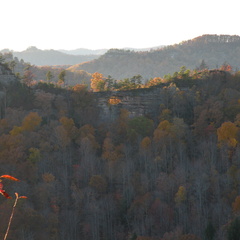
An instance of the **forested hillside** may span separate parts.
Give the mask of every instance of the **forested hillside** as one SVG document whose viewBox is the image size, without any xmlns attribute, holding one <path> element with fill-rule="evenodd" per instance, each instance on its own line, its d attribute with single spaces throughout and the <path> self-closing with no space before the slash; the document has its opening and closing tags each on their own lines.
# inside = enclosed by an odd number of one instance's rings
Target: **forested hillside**
<svg viewBox="0 0 240 240">
<path fill-rule="evenodd" d="M 199 68 L 203 61 L 209 69 L 218 67 L 225 63 L 230 64 L 234 70 L 240 66 L 240 36 L 220 35 L 204 35 L 178 44 L 165 47 L 158 50 L 147 52 L 139 52 L 127 51 L 116 49 L 112 49 L 110 50 L 99 58 L 88 62 L 75 65 L 71 67 L 71 70 L 84 70 L 90 73 L 100 72 L 106 76 L 110 75 L 114 78 L 121 79 L 140 74 L 145 79 L 157 77 L 162 77 L 167 74 L 171 74 L 176 71 L 182 66 L 185 66 L 190 69 Z"/>
<path fill-rule="evenodd" d="M 60 65 L 73 65 L 78 64 L 89 61 L 95 59 L 96 59 L 101 55 L 105 54 L 108 50 L 109 49 L 100 49 L 94 50 L 82 48 L 77 49 L 73 50 L 52 50 L 54 49 L 44 50 L 39 49 L 36 47 L 32 46 L 23 51 L 15 51 L 7 49 L 0 50 L 2 54 L 11 52 L 13 56 L 18 58 L 19 59 L 23 59 L 24 61 L 37 66 L 44 66 L 49 65 L 47 66 Z M 159 47 L 145 48 L 140 49 L 134 48 L 124 48 L 124 50 L 129 50 L 137 52 L 142 51 L 148 51 L 161 48 L 164 46 L 157 46 Z"/>
<path fill-rule="evenodd" d="M 183 70 L 165 79 L 155 80 L 145 85 L 149 92 L 148 105 L 154 108 L 155 115 L 142 114 L 135 106 L 133 113 L 117 99 L 106 94 L 110 114 L 117 107 L 122 106 L 117 116 L 107 122 L 100 121 L 99 117 L 102 110 L 98 93 L 88 91 L 85 85 L 76 85 L 71 88 L 42 82 L 30 87 L 18 80 L 8 84 L 1 83 L 1 101 L 5 114 L 0 121 L 0 166 L 1 174 L 9 174 L 23 181 L 13 183 L 5 182 L 5 187 L 12 197 L 15 192 L 28 197 L 17 206 L 8 239 L 61 240 L 163 240 L 178 239 L 182 240 L 217 239 L 238 239 L 240 226 L 239 216 L 240 212 L 240 78 L 240 72 L 232 72 L 230 66 L 226 68 L 196 71 Z M 0 239 L 4 235 L 14 199 L 6 199 L 2 196 L 0 200 Z M 124 94 L 139 96 L 144 89 L 125 90 Z M 162 104 L 154 105 L 155 99 L 150 97 L 152 91 L 157 92 Z M 2 70 L 7 66 L 0 64 Z"/>
<path fill-rule="evenodd" d="M 26 62 L 28 62 L 32 64 L 33 65 L 41 66 L 50 65 L 71 65 L 80 63 L 92 60 L 93 59 L 98 58 L 99 56 L 95 54 L 89 55 L 91 54 L 85 55 L 75 55 L 64 53 L 63 52 L 51 49 L 52 50 L 41 50 L 35 47 L 29 47 L 29 48 L 21 52 L 13 51 L 7 50 L 9 49 L 2 50 L 3 54 L 5 52 L 10 52 L 14 55 L 13 56 L 19 58 L 17 59 L 22 59 Z"/>
<path fill-rule="evenodd" d="M 0 60 L 4 61 L 12 71 L 16 75 L 26 83 L 29 85 L 33 85 L 41 81 L 42 82 L 54 83 L 55 84 L 59 82 L 63 83 L 68 86 L 73 86 L 77 84 L 82 84 L 84 83 L 90 86 L 91 74 L 88 73 L 82 70 L 78 70 L 73 72 L 66 70 L 70 65 L 63 65 L 49 66 L 47 65 L 43 66 L 39 66 L 33 65 L 27 62 L 22 59 L 19 60 L 18 58 L 13 56 L 13 53 L 9 52 L 5 52 L 4 54 L 0 54 Z"/>
</svg>

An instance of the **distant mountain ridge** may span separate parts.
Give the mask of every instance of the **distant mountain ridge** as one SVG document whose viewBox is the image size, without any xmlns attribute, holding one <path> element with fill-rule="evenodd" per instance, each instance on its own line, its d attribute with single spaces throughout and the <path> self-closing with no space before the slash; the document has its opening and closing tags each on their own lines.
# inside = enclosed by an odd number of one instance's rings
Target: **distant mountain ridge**
<svg viewBox="0 0 240 240">
<path fill-rule="evenodd" d="M 98 49 L 96 50 L 81 48 L 73 50 L 52 50 L 54 49 L 46 50 L 41 50 L 34 46 L 31 46 L 25 50 L 20 52 L 7 49 L 4 49 L 0 51 L 0 53 L 5 53 L 10 52 L 14 55 L 13 56 L 19 58 L 17 59 L 22 59 L 26 62 L 28 62 L 31 64 L 39 66 L 54 65 L 73 65 L 89 61 L 95 59 L 96 59 L 100 56 L 106 53 L 109 49 Z M 123 50 L 142 51 L 147 51 L 160 48 L 163 46 L 157 46 L 159 47 L 147 48 L 142 48 L 144 49 L 138 48 L 126 48 Z"/>
<path fill-rule="evenodd" d="M 131 77 L 139 74 L 146 78 L 162 77 L 167 74 L 172 74 L 176 71 L 178 71 L 181 66 L 186 66 L 187 68 L 194 69 L 198 67 L 203 60 L 209 68 L 215 68 L 225 63 L 230 64 L 236 70 L 240 65 L 240 36 L 234 35 L 204 35 L 190 40 L 184 41 L 178 44 L 167 46 L 157 50 L 146 52 L 138 52 L 115 49 L 111 49 L 97 59 L 87 62 L 75 65 L 69 68 L 70 71 L 83 70 L 90 73 L 99 72 L 106 76 L 111 75 L 113 78 L 120 79 Z"/>
<path fill-rule="evenodd" d="M 67 54 L 78 55 L 102 55 L 106 53 L 109 49 L 97 49 L 95 50 L 83 48 L 78 48 L 80 49 L 70 50 L 57 50 L 59 51 Z M 149 48 L 131 48 L 127 47 L 121 49 L 123 50 L 129 50 L 137 52 L 144 51 L 149 51 L 159 49 L 165 47 L 162 45 L 158 46 Z"/>
<path fill-rule="evenodd" d="M 61 49 L 57 51 L 67 54 L 74 55 L 100 55 L 104 54 L 109 50 L 107 49 L 97 49 L 95 50 L 83 48 L 77 48 L 79 49 L 69 50 L 65 50 Z"/>
<path fill-rule="evenodd" d="M 54 50 L 41 50 L 35 47 L 29 47 L 29 48 L 21 52 L 19 52 L 11 51 L 14 57 L 17 57 L 18 59 L 22 59 L 26 62 L 28 62 L 32 64 L 40 66 L 49 65 L 71 65 L 84 62 L 89 61 L 98 57 L 98 55 L 72 55 L 64 53 Z M 2 50 L 2 51 L 6 52 L 6 49 Z"/>
<path fill-rule="evenodd" d="M 110 75 L 116 79 L 122 79 L 131 77 L 140 74 L 144 79 L 148 79 L 156 77 L 162 77 L 167 74 L 172 74 L 177 71 L 181 66 L 185 66 L 190 69 L 194 69 L 200 66 L 203 61 L 210 68 L 216 68 L 226 63 L 230 64 L 234 70 L 238 70 L 240 63 L 240 36 L 234 35 L 203 35 L 174 45 L 154 47 L 155 48 L 139 49 L 130 48 L 120 49 L 112 49 L 108 50 L 104 49 L 95 50 L 83 49 L 78 49 L 70 51 L 65 50 L 61 50 L 62 52 L 54 50 L 41 50 L 35 47 L 29 47 L 26 51 L 18 52 L 11 51 L 13 56 L 35 65 L 39 66 L 68 65 L 63 67 L 65 68 L 69 66 L 68 70 L 72 72 L 83 70 L 91 74 L 95 72 L 99 72 L 106 76 Z M 6 52 L 11 50 L 5 49 L 0 52 Z M 80 53 L 83 55 L 75 55 Z"/>
</svg>

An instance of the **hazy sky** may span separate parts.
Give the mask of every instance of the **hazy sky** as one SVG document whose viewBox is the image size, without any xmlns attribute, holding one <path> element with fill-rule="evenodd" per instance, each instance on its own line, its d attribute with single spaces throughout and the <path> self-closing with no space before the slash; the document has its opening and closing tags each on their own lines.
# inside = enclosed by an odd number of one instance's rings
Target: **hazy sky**
<svg viewBox="0 0 240 240">
<path fill-rule="evenodd" d="M 14 50 L 20 51 L 25 49 L 30 46 L 35 46 L 40 49 L 65 49 L 88 48 L 92 49 L 107 48 L 120 48 L 127 47 L 142 48 L 173 44 L 205 34 L 223 34 L 240 35 L 239 18 L 239 9 L 237 0 L 222 1 L 216 0 L 115 0 L 24 0 L 0 0 L 1 32 L 0 49 L 8 48 Z"/>
</svg>

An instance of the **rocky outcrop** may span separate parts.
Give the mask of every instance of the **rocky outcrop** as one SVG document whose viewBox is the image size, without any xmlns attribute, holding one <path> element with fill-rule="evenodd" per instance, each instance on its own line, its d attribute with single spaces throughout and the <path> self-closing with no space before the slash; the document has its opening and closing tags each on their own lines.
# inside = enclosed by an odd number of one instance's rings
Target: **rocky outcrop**
<svg viewBox="0 0 240 240">
<path fill-rule="evenodd" d="M 0 64 L 0 84 L 6 86 L 11 83 L 18 80 L 16 76 L 12 73 L 12 71 L 3 64 Z"/>
<path fill-rule="evenodd" d="M 127 91 L 116 91 L 102 92 L 94 93 L 97 104 L 100 109 L 100 119 L 105 122 L 113 121 L 118 117 L 120 113 L 120 109 L 125 109 L 129 111 L 131 117 L 143 116 L 147 116 L 151 118 L 159 115 L 160 111 L 160 105 L 164 103 L 163 93 L 164 89 L 162 88 L 147 88 L 145 89 L 139 89 Z"/>
<path fill-rule="evenodd" d="M 4 118 L 5 114 L 6 102 L 6 87 L 13 82 L 18 81 L 18 79 L 6 65 L 2 64 L 0 64 L 0 119 Z"/>
</svg>

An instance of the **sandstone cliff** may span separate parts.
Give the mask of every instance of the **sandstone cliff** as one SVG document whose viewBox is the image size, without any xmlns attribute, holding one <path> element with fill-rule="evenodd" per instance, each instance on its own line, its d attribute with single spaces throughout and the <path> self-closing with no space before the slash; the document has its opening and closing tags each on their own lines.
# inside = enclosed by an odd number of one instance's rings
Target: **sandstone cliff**
<svg viewBox="0 0 240 240">
<path fill-rule="evenodd" d="M 16 81 L 18 81 L 18 79 L 12 72 L 5 64 L 0 64 L 0 119 L 1 119 L 5 116 L 6 102 L 6 87 L 10 84 Z"/>
<path fill-rule="evenodd" d="M 100 119 L 105 122 L 110 122 L 114 120 L 119 117 L 120 113 L 120 109 L 124 109 L 128 110 L 131 118 L 136 117 L 143 116 L 147 116 L 151 118 L 155 118 L 159 115 L 161 111 L 160 107 L 162 103 L 162 105 L 166 105 L 166 100 L 165 93 L 169 94 L 170 90 L 165 88 L 159 87 L 153 88 L 139 89 L 128 91 L 118 91 L 100 92 L 94 93 L 96 98 L 97 104 L 100 109 Z M 173 91 L 176 91 L 176 88 L 174 87 Z"/>
</svg>

